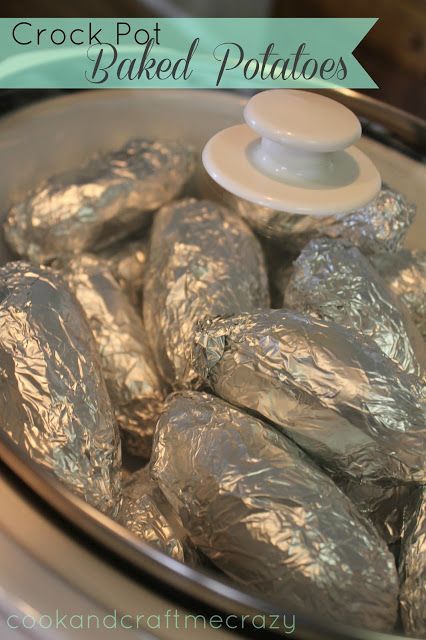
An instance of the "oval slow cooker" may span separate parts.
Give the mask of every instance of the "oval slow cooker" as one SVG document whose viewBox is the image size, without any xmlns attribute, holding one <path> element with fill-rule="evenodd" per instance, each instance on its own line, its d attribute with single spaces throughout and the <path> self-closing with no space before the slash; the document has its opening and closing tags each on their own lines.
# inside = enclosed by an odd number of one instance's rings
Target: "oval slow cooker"
<svg viewBox="0 0 426 640">
<path fill-rule="evenodd" d="M 303 640 L 383 640 L 397 637 L 336 625 L 330 626 L 306 612 L 294 622 L 283 601 L 281 608 L 248 595 L 217 578 L 214 574 L 186 567 L 139 541 L 120 526 L 68 492 L 65 488 L 43 474 L 8 442 L 0 430 L 0 638 L 18 640 L 26 638 L 60 639 L 77 638 L 185 638 L 197 640 L 234 637 L 294 637 Z M 246 99 L 238 93 L 215 91 L 122 90 L 74 93 L 40 102 L 4 117 L 0 122 L 0 200 L 2 212 L 28 188 L 47 176 L 75 166 L 94 151 L 117 148 L 133 136 L 186 139 L 199 151 L 215 132 L 242 121 L 242 112 Z M 384 180 L 416 203 L 418 214 L 405 243 L 409 247 L 426 249 L 426 168 L 423 162 L 426 122 L 348 90 L 332 91 L 332 97 L 343 102 L 362 118 L 365 134 L 359 145 L 378 166 Z M 202 189 L 204 171 L 200 161 L 194 187 Z M 2 264 L 11 256 L 1 240 L 0 257 Z M 87 616 L 92 616 L 93 625 L 89 627 Z"/>
</svg>

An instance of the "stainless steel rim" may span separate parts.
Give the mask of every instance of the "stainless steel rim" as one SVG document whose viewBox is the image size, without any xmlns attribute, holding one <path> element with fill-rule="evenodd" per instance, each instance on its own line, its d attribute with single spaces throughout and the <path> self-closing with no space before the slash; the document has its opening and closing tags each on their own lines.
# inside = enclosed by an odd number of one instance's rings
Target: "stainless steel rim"
<svg viewBox="0 0 426 640">
<path fill-rule="evenodd" d="M 357 114 L 360 118 L 376 127 L 377 136 L 383 143 L 393 146 L 399 142 L 401 146 L 401 151 L 411 153 L 419 157 L 424 157 L 426 153 L 426 120 L 420 118 L 388 104 L 379 101 L 371 97 L 349 89 L 322 90 L 323 95 L 328 95 L 345 105 Z M 373 131 L 367 131 L 370 135 Z"/>
</svg>

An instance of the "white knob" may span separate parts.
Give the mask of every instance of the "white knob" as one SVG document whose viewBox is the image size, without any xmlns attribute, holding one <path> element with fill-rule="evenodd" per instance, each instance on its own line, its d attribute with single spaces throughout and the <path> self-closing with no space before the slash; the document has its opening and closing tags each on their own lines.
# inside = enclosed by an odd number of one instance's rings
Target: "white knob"
<svg viewBox="0 0 426 640">
<path fill-rule="evenodd" d="M 222 187 L 240 197 L 271 208 L 296 213 L 315 215 L 324 215 L 347 212 L 364 205 L 378 194 L 381 184 L 380 175 L 371 161 L 360 151 L 351 145 L 361 137 L 361 126 L 355 115 L 343 105 L 316 93 L 291 90 L 272 90 L 258 93 L 246 105 L 244 115 L 247 125 L 239 125 L 225 130 L 215 135 L 207 144 L 203 152 L 203 160 L 206 170 Z"/>
</svg>

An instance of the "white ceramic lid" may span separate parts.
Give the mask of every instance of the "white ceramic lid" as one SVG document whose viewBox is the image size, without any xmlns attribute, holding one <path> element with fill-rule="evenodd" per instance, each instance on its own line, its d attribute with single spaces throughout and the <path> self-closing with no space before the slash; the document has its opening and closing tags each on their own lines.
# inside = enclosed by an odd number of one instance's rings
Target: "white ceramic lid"
<svg viewBox="0 0 426 640">
<path fill-rule="evenodd" d="M 290 90 L 272 90 L 256 94 L 245 107 L 244 116 L 247 124 L 230 127 L 213 136 L 203 150 L 203 164 L 213 179 L 225 189 L 246 200 L 278 210 L 319 216 L 348 212 L 366 204 L 376 196 L 381 186 L 380 176 L 374 164 L 362 152 L 351 144 L 361 137 L 361 126 L 356 116 L 343 105 L 321 95 L 311 92 Z"/>
</svg>

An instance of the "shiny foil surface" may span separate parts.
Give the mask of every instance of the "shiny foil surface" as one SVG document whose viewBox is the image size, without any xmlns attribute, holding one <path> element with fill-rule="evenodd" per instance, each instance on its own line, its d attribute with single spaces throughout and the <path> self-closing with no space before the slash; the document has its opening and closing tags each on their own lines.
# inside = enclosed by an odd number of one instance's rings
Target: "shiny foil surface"
<svg viewBox="0 0 426 640">
<path fill-rule="evenodd" d="M 123 496 L 122 505 L 117 520 L 121 524 L 144 542 L 154 546 L 174 559 L 196 565 L 197 554 L 185 531 L 178 517 L 173 511 L 156 484 L 150 479 L 148 467 L 146 467 L 131 474 L 123 485 Z"/>
<path fill-rule="evenodd" d="M 390 482 L 394 484 L 426 481 L 426 463 L 425 456 L 426 430 L 424 409 L 421 399 L 421 385 L 415 377 L 404 373 L 397 365 L 383 354 L 371 340 L 358 340 L 357 334 L 337 324 L 285 310 L 268 310 L 204 323 L 199 330 L 194 351 L 195 365 L 218 395 L 232 403 L 256 412 L 274 423 L 330 472 L 369 482 Z"/>
<path fill-rule="evenodd" d="M 143 286 L 148 254 L 148 236 L 135 240 L 123 240 L 102 250 L 99 255 L 107 260 L 109 268 L 115 279 L 134 305 L 139 308 L 142 300 Z"/>
<path fill-rule="evenodd" d="M 404 534 L 401 546 L 400 565 L 401 590 L 400 594 L 401 616 L 405 632 L 409 635 L 418 638 L 426 638 L 426 487 L 420 487 L 406 508 L 404 516 Z"/>
<path fill-rule="evenodd" d="M 426 341 L 426 251 L 403 249 L 394 254 L 379 254 L 370 257 L 374 266 L 391 290 L 400 297 L 410 311 L 413 320 Z"/>
<path fill-rule="evenodd" d="M 262 251 L 259 243 L 245 223 L 234 213 L 214 202 L 189 198 L 164 207 L 156 215 L 151 236 L 150 253 L 144 288 L 144 321 L 161 376 L 175 388 L 199 385 L 199 379 L 192 366 L 191 350 L 196 322 L 205 318 L 250 311 L 269 304 L 268 284 Z"/>
<path fill-rule="evenodd" d="M 354 503 L 361 514 L 370 519 L 383 539 L 389 544 L 397 543 L 401 539 L 404 509 L 413 492 L 417 489 L 417 485 L 405 484 L 393 485 L 389 483 L 378 484 L 361 482 L 347 477 L 336 476 L 334 479 L 337 485 Z"/>
<path fill-rule="evenodd" d="M 115 514 L 119 507 L 121 488 L 120 476 L 121 452 L 119 437 L 106 387 L 102 377 L 97 351 L 90 329 L 79 305 L 61 277 L 50 270 L 33 266 L 23 262 L 14 262 L 0 268 L 0 343 L 1 361 L 0 404 L 2 416 L 1 428 L 24 454 L 90 504 L 111 515 Z"/>
<path fill-rule="evenodd" d="M 260 206 L 223 191 L 224 202 L 239 213 L 259 235 L 280 244 L 284 248 L 296 254 L 312 239 L 325 236 L 347 240 L 366 254 L 382 252 L 394 252 L 401 248 L 408 229 L 415 216 L 415 206 L 407 201 L 403 195 L 384 185 L 379 194 L 373 201 L 364 207 L 349 213 L 323 217 L 318 217 L 282 212 Z"/>
<path fill-rule="evenodd" d="M 15 204 L 10 208 L 5 224 L 5 236 L 12 248 L 20 255 L 25 256 L 38 263 L 44 263 L 68 253 L 78 253 L 111 243 L 148 223 L 151 219 L 151 212 L 176 196 L 192 173 L 194 168 L 193 152 L 177 142 L 155 142 L 143 139 L 136 139 L 129 142 L 119 150 L 95 156 L 82 166 L 47 179 L 27 195 L 23 201 Z"/>
<path fill-rule="evenodd" d="M 372 339 L 382 351 L 405 371 L 422 377 L 426 370 L 426 348 L 422 337 L 411 319 L 407 308 L 387 286 L 368 260 L 357 248 L 340 241 L 324 238 L 310 241 L 293 264 L 292 275 L 285 291 L 284 306 L 303 313 L 307 313 L 324 320 L 333 321 Z"/>
<path fill-rule="evenodd" d="M 82 307 L 94 335 L 99 352 L 102 369 L 120 430 L 122 435 L 123 445 L 131 454 L 149 459 L 155 425 L 164 397 L 164 387 L 160 380 L 153 361 L 142 320 L 133 306 L 112 275 L 109 269 L 109 262 L 93 255 L 83 254 L 64 264 L 64 276 Z"/>
<path fill-rule="evenodd" d="M 395 624 L 397 604 L 397 577 L 393 558 L 372 526 L 360 516 L 350 501 L 322 471 L 295 445 L 272 427 L 208 394 L 189 391 L 172 396 L 157 425 L 150 471 L 181 520 L 194 544 L 223 572 L 242 587 L 272 601 L 290 613 L 307 612 L 328 620 L 380 630 L 391 630 Z"/>
</svg>

